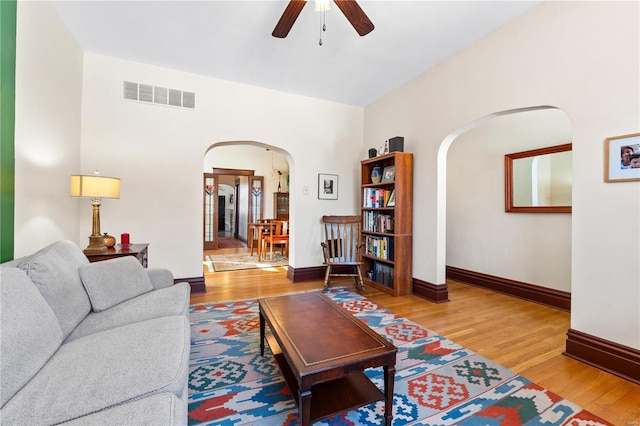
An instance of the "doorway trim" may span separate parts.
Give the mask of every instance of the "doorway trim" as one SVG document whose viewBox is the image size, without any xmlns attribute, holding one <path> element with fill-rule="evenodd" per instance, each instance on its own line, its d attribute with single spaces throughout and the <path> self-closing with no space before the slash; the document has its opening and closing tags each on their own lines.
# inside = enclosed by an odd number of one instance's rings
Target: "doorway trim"
<svg viewBox="0 0 640 426">
<path fill-rule="evenodd" d="M 244 176 L 254 176 L 256 170 L 240 169 L 218 168 L 213 167 L 215 168 L 212 168 L 212 174 L 221 175 Z"/>
<path fill-rule="evenodd" d="M 213 177 L 216 187 L 219 185 L 219 177 L 224 176 L 231 176 L 235 177 L 240 176 L 248 176 L 251 184 L 251 178 L 259 178 L 263 180 L 263 176 L 255 176 L 255 170 L 243 169 L 217 168 L 213 166 L 212 173 L 204 173 L 205 181 L 207 177 Z M 215 250 L 219 248 L 218 243 L 218 214 L 216 213 L 213 218 L 214 241 L 204 241 L 206 222 L 206 210 L 204 207 L 204 202 L 206 202 L 206 196 L 205 194 L 203 205 L 203 248 L 206 250 Z M 252 197 L 248 196 L 248 210 L 250 213 L 252 206 Z M 237 235 L 238 223 L 236 216 L 236 229 L 233 233 Z M 238 209 L 233 213 L 237 215 Z M 238 202 L 238 200 L 236 196 L 236 206 Z M 236 187 L 236 194 L 237 192 L 237 184 Z"/>
</svg>

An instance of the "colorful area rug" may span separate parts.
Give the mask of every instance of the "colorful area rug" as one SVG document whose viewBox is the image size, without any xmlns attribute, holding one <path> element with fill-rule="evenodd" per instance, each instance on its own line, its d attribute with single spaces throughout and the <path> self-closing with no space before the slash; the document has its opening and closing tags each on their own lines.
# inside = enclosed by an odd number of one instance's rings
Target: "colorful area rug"
<svg viewBox="0 0 640 426">
<path fill-rule="evenodd" d="M 250 255 L 249 253 L 233 254 L 206 256 L 205 264 L 209 269 L 210 272 L 216 272 L 238 270 L 265 268 L 288 265 L 288 258 L 280 253 L 273 252 L 273 260 L 270 261 L 269 254 L 259 262 L 256 254 Z"/>
<path fill-rule="evenodd" d="M 611 425 L 603 420 L 502 366 L 474 353 L 419 325 L 399 316 L 359 295 L 340 288 L 332 288 L 328 294 L 332 299 L 398 347 L 393 407 L 393 425 L 508 425 L 552 426 L 557 425 Z M 259 352 L 259 324 L 257 299 L 221 303 L 192 305 L 190 309 L 192 342 L 189 383 L 189 425 L 299 425 L 296 405 L 271 353 L 266 350 L 264 358 Z M 317 425 L 384 425 L 382 401 L 315 423 Z M 382 389 L 382 368 L 366 370 L 371 380 Z"/>
</svg>

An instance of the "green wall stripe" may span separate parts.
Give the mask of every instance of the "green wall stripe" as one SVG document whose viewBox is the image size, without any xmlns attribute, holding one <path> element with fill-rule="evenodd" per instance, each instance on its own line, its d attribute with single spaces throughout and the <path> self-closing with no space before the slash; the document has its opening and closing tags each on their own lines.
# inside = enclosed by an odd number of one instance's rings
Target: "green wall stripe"
<svg viewBox="0 0 640 426">
<path fill-rule="evenodd" d="M 16 50 L 16 14 L 17 4 L 16 0 L 0 0 L 0 150 L 0 262 L 12 260 L 14 255 L 14 226 L 15 204 L 15 74 Z"/>
</svg>

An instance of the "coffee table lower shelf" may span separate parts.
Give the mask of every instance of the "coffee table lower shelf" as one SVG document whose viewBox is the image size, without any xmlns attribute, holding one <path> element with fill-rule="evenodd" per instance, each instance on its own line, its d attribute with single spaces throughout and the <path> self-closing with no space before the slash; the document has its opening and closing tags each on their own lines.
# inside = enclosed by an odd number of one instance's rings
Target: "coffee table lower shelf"
<svg viewBox="0 0 640 426">
<path fill-rule="evenodd" d="M 312 386 L 312 395 L 310 415 L 312 423 L 319 420 L 327 418 L 345 411 L 361 407 L 377 401 L 385 400 L 385 396 L 370 380 L 362 371 L 337 379 L 317 384 Z M 298 384 L 273 334 L 266 334 L 265 337 L 274 356 L 282 372 L 286 382 L 297 404 L 299 405 L 299 391 Z"/>
</svg>

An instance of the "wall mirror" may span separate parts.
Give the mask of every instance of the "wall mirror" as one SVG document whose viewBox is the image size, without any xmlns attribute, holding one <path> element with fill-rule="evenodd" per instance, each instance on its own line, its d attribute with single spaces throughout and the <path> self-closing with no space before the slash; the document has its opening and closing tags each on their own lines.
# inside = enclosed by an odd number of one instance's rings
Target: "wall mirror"
<svg viewBox="0 0 640 426">
<path fill-rule="evenodd" d="M 560 145 L 505 155 L 505 212 L 542 213 L 571 213 L 572 181 L 572 143 Z"/>
</svg>

